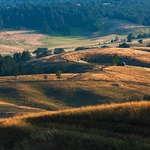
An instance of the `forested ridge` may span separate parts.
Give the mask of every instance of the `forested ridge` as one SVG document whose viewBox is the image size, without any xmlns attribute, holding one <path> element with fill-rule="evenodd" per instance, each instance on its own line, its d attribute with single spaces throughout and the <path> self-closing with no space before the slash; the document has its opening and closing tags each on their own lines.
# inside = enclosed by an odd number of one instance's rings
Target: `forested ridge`
<svg viewBox="0 0 150 150">
<path fill-rule="evenodd" d="M 105 24 L 104 18 L 117 19 L 125 20 L 130 21 L 134 23 L 146 25 L 150 25 L 150 0 L 142 1 L 144 0 L 85 0 L 35 0 L 12 0 L 8 1 L 4 0 L 0 0 L 0 30 L 7 28 L 16 29 L 20 29 L 25 28 L 38 30 L 44 33 L 48 34 L 52 32 L 57 32 L 62 34 L 69 35 L 72 28 L 83 28 L 87 31 L 93 32 L 101 30 Z"/>
</svg>

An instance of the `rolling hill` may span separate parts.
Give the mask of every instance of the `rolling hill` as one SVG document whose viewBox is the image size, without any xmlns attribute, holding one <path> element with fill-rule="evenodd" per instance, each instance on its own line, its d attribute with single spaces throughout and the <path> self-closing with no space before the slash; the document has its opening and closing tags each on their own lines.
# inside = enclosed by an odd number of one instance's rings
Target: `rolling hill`
<svg viewBox="0 0 150 150">
<path fill-rule="evenodd" d="M 38 111 L 52 111 L 56 110 L 69 108 L 78 107 L 108 103 L 116 103 L 132 101 L 138 100 L 142 100 L 144 95 L 148 95 L 150 92 L 150 69 L 148 68 L 137 67 L 127 66 L 119 67 L 121 66 L 111 66 L 103 69 L 103 71 L 96 69 L 92 72 L 69 74 L 62 74 L 61 80 L 58 80 L 54 74 L 47 74 L 48 79 L 46 81 L 41 73 L 41 75 L 26 75 L 18 76 L 18 80 L 14 76 L 2 77 L 0 79 L 0 90 L 1 112 L 1 117 L 5 116 L 11 112 L 10 116 L 17 115 L 21 113 L 26 114 L 24 113 Z M 20 108 L 19 113 L 17 112 Z M 4 110 L 3 105 L 5 108 Z"/>
<path fill-rule="evenodd" d="M 84 107 L 76 109 L 69 109 L 69 110 L 53 112 L 37 114 L 32 114 L 22 117 L 16 117 L 8 119 L 0 119 L 0 130 L 1 136 L 0 141 L 1 149 L 9 150 L 10 149 L 17 150 L 21 149 L 23 150 L 34 149 L 38 150 L 45 149 L 45 150 L 52 149 L 71 149 L 69 150 L 78 149 L 88 149 L 86 150 L 94 149 L 111 150 L 109 149 L 138 150 L 148 150 L 150 147 L 150 131 L 149 127 L 150 119 L 150 102 L 143 101 L 139 102 L 131 102 L 119 104 L 113 104 L 96 106 Z"/>
</svg>

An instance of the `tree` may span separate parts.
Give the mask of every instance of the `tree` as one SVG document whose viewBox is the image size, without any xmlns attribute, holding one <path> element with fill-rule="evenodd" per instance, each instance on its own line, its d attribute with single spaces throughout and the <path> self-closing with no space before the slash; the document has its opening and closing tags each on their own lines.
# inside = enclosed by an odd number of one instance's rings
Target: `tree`
<svg viewBox="0 0 150 150">
<path fill-rule="evenodd" d="M 43 75 L 43 77 L 46 81 L 48 78 L 48 76 L 47 75 Z"/>
<path fill-rule="evenodd" d="M 37 48 L 34 52 L 33 50 L 33 54 L 36 54 L 36 58 L 44 57 L 47 56 L 52 55 L 52 51 L 50 50 L 47 49 L 49 48 Z"/>
<path fill-rule="evenodd" d="M 21 55 L 23 55 L 19 52 L 17 52 L 13 54 L 13 58 L 17 63 L 21 61 Z"/>
<path fill-rule="evenodd" d="M 59 69 L 56 73 L 57 80 L 58 78 L 59 80 L 63 77 L 61 75 L 62 71 L 60 70 Z"/>
<path fill-rule="evenodd" d="M 118 65 L 119 61 L 119 57 L 118 54 L 115 54 L 113 57 L 113 65 Z"/>
<path fill-rule="evenodd" d="M 114 41 L 119 41 L 119 37 L 117 36 L 116 36 Z"/>
<path fill-rule="evenodd" d="M 30 53 L 27 49 L 27 51 L 23 51 L 22 53 L 21 60 L 25 62 L 26 61 L 30 60 Z"/>
<path fill-rule="evenodd" d="M 4 29 L 3 28 L 3 19 L 2 21 L 0 16 L 0 30 Z"/>
<path fill-rule="evenodd" d="M 133 34 L 131 32 L 127 37 L 127 42 L 130 42 L 131 43 L 133 38 Z"/>
<path fill-rule="evenodd" d="M 62 48 L 55 48 L 54 50 L 54 54 L 58 54 L 63 53 L 66 51 Z"/>
<path fill-rule="evenodd" d="M 120 43 L 118 47 L 121 48 L 130 48 L 130 45 L 126 43 L 122 43 L 121 45 Z"/>
<path fill-rule="evenodd" d="M 150 47 L 150 43 L 146 46 L 149 47 Z"/>
<path fill-rule="evenodd" d="M 143 42 L 143 40 L 141 39 L 137 41 L 140 43 L 138 44 L 142 44 Z"/>
<path fill-rule="evenodd" d="M 145 100 L 150 100 L 150 95 L 144 95 L 143 98 Z"/>
</svg>

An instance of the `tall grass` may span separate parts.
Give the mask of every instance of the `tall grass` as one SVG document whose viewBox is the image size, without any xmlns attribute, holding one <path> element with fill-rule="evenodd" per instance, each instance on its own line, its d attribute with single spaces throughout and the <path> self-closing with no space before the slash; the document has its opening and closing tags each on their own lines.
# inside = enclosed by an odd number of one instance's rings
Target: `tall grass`
<svg viewBox="0 0 150 150">
<path fill-rule="evenodd" d="M 70 149 L 68 150 L 77 149 L 87 149 L 118 150 L 148 150 L 150 147 L 150 102 L 142 101 L 140 102 L 134 102 L 128 103 L 103 105 L 87 107 L 83 107 L 76 109 L 70 109 L 61 111 L 49 112 L 44 113 L 27 115 L 27 116 L 13 118 L 0 120 L 0 131 L 1 135 L 0 140 L 1 149 L 10 149 L 21 150 L 19 149 L 28 150 L 38 150 L 45 149 L 43 150 L 54 149 Z"/>
</svg>

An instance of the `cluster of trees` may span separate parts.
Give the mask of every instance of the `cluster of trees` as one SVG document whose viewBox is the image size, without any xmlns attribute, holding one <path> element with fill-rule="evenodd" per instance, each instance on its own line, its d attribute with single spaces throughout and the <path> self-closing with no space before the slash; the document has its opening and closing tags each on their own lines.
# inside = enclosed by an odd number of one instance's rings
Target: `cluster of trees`
<svg viewBox="0 0 150 150">
<path fill-rule="evenodd" d="M 25 0 L 0 0 L 0 4 L 7 4 L 5 5 L 0 5 L 0 29 L 5 28 L 17 28 L 15 29 L 24 28 L 33 29 L 42 31 L 44 33 L 48 34 L 52 32 L 58 32 L 67 35 L 71 34 L 71 29 L 75 27 L 75 28 L 79 27 L 92 32 L 100 30 L 104 24 L 103 19 L 106 17 L 112 19 L 121 19 L 130 21 L 141 24 L 150 25 L 150 0 L 142 1 L 144 0 L 106 0 L 108 1 L 102 0 L 56 0 Z"/>
<path fill-rule="evenodd" d="M 52 55 L 52 50 L 48 50 L 48 48 L 37 48 L 34 52 L 33 50 L 33 54 L 36 54 L 36 58 L 44 57 L 47 56 Z"/>
<path fill-rule="evenodd" d="M 52 51 L 53 50 L 48 50 L 48 48 L 37 48 L 34 52 L 33 50 L 33 54 L 35 54 L 37 59 L 38 58 L 48 56 L 55 54 L 65 53 L 63 52 L 65 52 L 64 48 L 56 48 Z"/>
<path fill-rule="evenodd" d="M 147 33 L 139 34 L 136 36 L 131 33 L 127 36 L 127 42 L 132 42 L 133 39 L 138 39 L 145 38 L 149 38 L 150 36 L 150 34 Z M 141 41 L 138 42 L 141 43 Z"/>
<path fill-rule="evenodd" d="M 28 51 L 23 51 L 22 53 L 18 52 L 14 53 L 14 55 L 12 56 L 4 56 L 0 55 L 0 74 L 1 76 L 10 75 L 24 74 L 27 73 L 27 69 L 26 71 L 25 68 L 23 68 L 21 64 L 24 62 L 25 62 L 31 59 L 30 54 Z"/>
<path fill-rule="evenodd" d="M 53 70 L 48 70 L 48 71 L 43 68 L 38 68 L 37 66 L 33 65 L 27 65 L 26 62 L 32 59 L 31 55 L 29 51 L 25 51 L 21 52 L 17 52 L 12 55 L 14 56 L 4 56 L 0 55 L 0 76 L 18 75 L 31 74 L 49 73 L 58 71 L 58 74 L 60 73 L 59 71 L 64 69 L 60 68 L 62 67 L 59 68 L 56 66 L 53 67 Z M 48 48 L 38 48 L 32 53 L 36 54 L 36 58 L 44 57 L 47 56 L 52 55 L 52 51 L 47 49 Z M 62 48 L 55 48 L 53 52 L 53 54 L 59 54 L 64 52 L 64 49 Z M 59 76 L 58 78 L 61 76 L 58 75 L 56 76 Z"/>
</svg>

